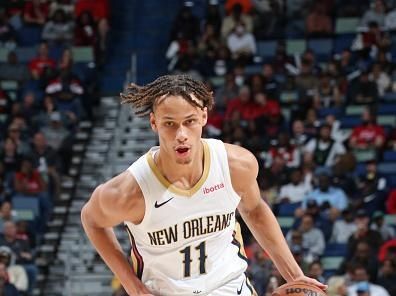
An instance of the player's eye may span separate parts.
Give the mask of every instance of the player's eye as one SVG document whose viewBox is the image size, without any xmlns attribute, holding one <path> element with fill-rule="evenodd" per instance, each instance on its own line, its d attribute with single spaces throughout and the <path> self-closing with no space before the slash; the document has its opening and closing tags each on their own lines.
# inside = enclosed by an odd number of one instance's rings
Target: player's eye
<svg viewBox="0 0 396 296">
<path fill-rule="evenodd" d="M 170 127 L 171 127 L 175 124 L 173 122 L 167 121 L 169 122 L 165 122 L 165 126 Z"/>
<path fill-rule="evenodd" d="M 196 122 L 196 119 L 189 119 L 185 122 L 188 124 L 192 124 Z"/>
</svg>

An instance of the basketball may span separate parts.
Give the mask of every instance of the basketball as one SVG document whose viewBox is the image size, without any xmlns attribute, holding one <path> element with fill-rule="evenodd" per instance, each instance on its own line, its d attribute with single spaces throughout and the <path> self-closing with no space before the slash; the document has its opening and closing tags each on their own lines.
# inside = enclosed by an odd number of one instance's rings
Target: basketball
<svg viewBox="0 0 396 296">
<path fill-rule="evenodd" d="M 277 288 L 272 294 L 272 296 L 322 296 L 326 296 L 327 294 L 322 290 L 316 286 L 308 283 L 299 281 L 297 281 L 293 282 L 287 283 Z"/>
</svg>

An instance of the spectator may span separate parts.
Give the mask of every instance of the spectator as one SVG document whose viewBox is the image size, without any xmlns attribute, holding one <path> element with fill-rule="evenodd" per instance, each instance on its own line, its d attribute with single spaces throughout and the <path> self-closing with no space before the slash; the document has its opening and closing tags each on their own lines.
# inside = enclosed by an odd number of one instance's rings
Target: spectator
<svg viewBox="0 0 396 296">
<path fill-rule="evenodd" d="M 396 214 L 396 189 L 393 189 L 389 194 L 389 195 L 386 201 L 386 210 L 388 214 Z"/>
<path fill-rule="evenodd" d="M 3 233 L 4 229 L 4 223 L 8 221 L 14 221 L 15 223 L 16 217 L 15 213 L 12 209 L 12 206 L 10 201 L 5 200 L 1 203 L 0 212 L 0 233 Z"/>
<path fill-rule="evenodd" d="M 341 99 L 341 95 L 337 85 L 331 84 L 330 75 L 327 73 L 321 73 L 319 84 L 317 90 L 315 91 L 314 102 L 316 108 L 318 109 L 322 108 L 335 107 L 340 107 L 342 103 Z"/>
<path fill-rule="evenodd" d="M 0 66 L 0 79 L 3 80 L 15 80 L 19 82 L 19 83 L 23 83 L 29 79 L 29 74 L 28 69 L 25 64 L 19 63 L 18 58 L 15 52 L 14 51 L 10 51 L 7 56 L 7 62 L 5 63 L 1 63 Z"/>
<path fill-rule="evenodd" d="M 337 219 L 342 210 L 346 208 L 348 204 L 348 199 L 343 190 L 336 187 L 330 186 L 330 180 L 329 175 L 325 173 L 321 173 L 319 176 L 318 188 L 315 189 L 306 196 L 303 201 L 302 208 L 297 211 L 297 216 L 301 216 L 301 213 L 303 213 L 307 206 L 308 201 L 313 200 L 321 207 L 322 211 L 326 211 L 328 218 L 334 221 Z"/>
<path fill-rule="evenodd" d="M 70 45 L 73 37 L 74 25 L 72 21 L 68 20 L 66 15 L 63 10 L 60 9 L 55 12 L 53 16 L 44 26 L 42 33 L 42 38 L 51 44 L 58 45 Z"/>
<path fill-rule="evenodd" d="M 49 51 L 47 43 L 41 43 L 39 46 L 37 56 L 29 62 L 29 69 L 33 78 L 37 80 L 38 79 L 40 79 L 47 70 L 51 70 L 55 69 L 56 65 L 55 61 L 49 57 L 48 51 Z"/>
<path fill-rule="evenodd" d="M 286 234 L 289 235 L 290 233 L 290 237 L 286 236 L 290 249 L 293 255 L 293 256 L 300 267 L 301 267 L 304 272 L 307 272 L 309 263 L 306 259 L 305 254 L 303 247 L 303 235 L 301 231 L 297 229 L 292 229 Z"/>
<path fill-rule="evenodd" d="M 17 238 L 17 232 L 15 223 L 8 221 L 4 224 L 4 234 L 0 234 L 0 246 L 6 246 L 10 248 L 15 255 L 15 263 L 20 264 L 24 267 L 28 276 L 29 287 L 28 290 L 30 292 L 35 284 L 36 276 L 38 271 L 36 267 L 33 262 L 33 256 L 32 251 L 27 241 L 21 240 Z"/>
<path fill-rule="evenodd" d="M 358 296 L 362 295 L 379 296 L 390 296 L 388 292 L 382 287 L 372 283 L 373 282 L 369 282 L 369 279 L 367 271 L 362 265 L 356 265 L 353 270 L 353 279 L 355 283 L 348 287 L 348 296 Z"/>
<path fill-rule="evenodd" d="M 58 112 L 52 112 L 50 116 L 50 123 L 49 125 L 42 128 L 41 131 L 44 135 L 47 140 L 49 146 L 54 149 L 54 150 L 59 152 L 62 148 L 62 146 L 67 138 L 69 137 L 70 133 L 63 125 L 62 121 L 61 120 L 61 114 Z"/>
<path fill-rule="evenodd" d="M 354 222 L 354 216 L 353 212 L 351 208 L 345 208 L 341 213 L 341 219 L 336 220 L 333 227 L 332 234 L 330 241 L 334 243 L 342 244 L 346 244 L 347 243 L 349 238 L 352 234 L 356 232 L 357 228 L 357 226 Z"/>
<path fill-rule="evenodd" d="M 60 174 L 59 176 L 60 166 L 58 156 L 55 151 L 52 147 L 48 146 L 45 136 L 42 132 L 37 132 L 33 137 L 33 146 L 31 155 L 35 165 L 37 168 L 43 179 L 45 181 L 49 183 L 50 191 L 54 197 L 59 196 L 60 188 Z"/>
<path fill-rule="evenodd" d="M 385 29 L 391 31 L 392 31 L 396 30 L 396 7 L 390 7 L 393 9 L 386 14 L 385 21 Z"/>
<path fill-rule="evenodd" d="M 7 137 L 3 143 L 2 151 L 0 151 L 0 158 L 2 161 L 5 167 L 6 171 L 11 173 L 16 171 L 17 170 L 21 154 L 17 152 L 17 146 L 13 139 Z"/>
<path fill-rule="evenodd" d="M 279 27 L 281 26 L 282 21 L 284 17 L 284 0 L 274 0 L 276 1 L 268 0 L 253 0 L 252 3 L 254 7 L 253 22 L 254 31 L 254 35 L 260 40 L 265 39 L 269 37 L 280 35 L 282 32 Z"/>
<path fill-rule="evenodd" d="M 377 86 L 375 82 L 369 80 L 369 73 L 366 71 L 364 71 L 357 80 L 352 83 L 350 90 L 350 96 L 352 104 L 359 104 L 364 105 L 373 104 L 377 102 L 378 93 Z"/>
<path fill-rule="evenodd" d="M 268 97 L 271 99 L 277 100 L 279 97 L 280 87 L 279 83 L 275 77 L 274 68 L 271 64 L 267 63 L 263 65 L 263 66 L 261 74 L 264 79 L 264 90 Z"/>
<path fill-rule="evenodd" d="M 318 88 L 319 81 L 317 76 L 314 72 L 314 66 L 312 62 L 312 61 L 303 58 L 301 62 L 301 68 L 298 75 L 295 79 L 295 82 L 298 89 L 299 90 L 305 95 L 315 91 L 314 90 Z"/>
<path fill-rule="evenodd" d="M 28 289 L 28 278 L 25 270 L 22 265 L 15 264 L 15 258 L 12 258 L 15 256 L 10 248 L 6 246 L 0 246 L 0 264 L 5 264 L 9 278 L 9 282 L 14 285 L 17 290 L 22 293 L 26 293 Z"/>
<path fill-rule="evenodd" d="M 41 176 L 37 169 L 36 170 L 33 166 L 32 160 L 26 157 L 21 160 L 20 170 L 16 172 L 14 182 L 14 187 L 16 192 L 23 195 L 36 196 L 42 194 L 46 191 L 47 187 L 46 183 Z"/>
<path fill-rule="evenodd" d="M 254 106 L 252 102 L 251 101 L 251 94 L 250 89 L 248 86 L 244 86 L 240 88 L 238 97 L 231 100 L 227 103 L 227 106 L 225 114 L 225 119 L 227 120 L 231 119 L 232 116 L 234 112 L 238 112 L 241 116 L 242 121 L 243 120 L 247 120 L 252 119 L 254 115 L 253 112 Z"/>
<path fill-rule="evenodd" d="M 223 39 L 227 39 L 227 38 L 231 32 L 235 29 L 238 24 L 243 24 L 244 26 L 245 31 L 249 33 L 253 31 L 253 22 L 251 16 L 242 12 L 242 6 L 239 4 L 235 4 L 232 8 L 232 12 L 227 16 L 223 19 L 221 31 L 221 35 Z"/>
<path fill-rule="evenodd" d="M 328 124 L 323 124 L 320 128 L 318 137 L 312 139 L 306 144 L 305 149 L 305 157 L 312 158 L 315 163 L 319 166 L 325 166 L 330 167 L 334 165 L 337 161 L 339 156 L 345 154 L 346 150 L 342 143 L 334 141 L 331 137 L 331 128 Z"/>
<path fill-rule="evenodd" d="M 395 261 L 396 259 L 396 239 L 391 239 L 383 244 L 380 248 L 378 254 L 378 258 L 381 263 L 388 259 Z"/>
<path fill-rule="evenodd" d="M 76 21 L 76 24 L 74 34 L 74 45 L 79 46 L 92 46 L 92 47 L 96 44 L 97 40 L 97 31 L 95 23 L 92 15 L 90 11 L 83 11 L 78 17 Z"/>
<path fill-rule="evenodd" d="M 266 158 L 266 167 L 270 167 L 274 159 L 278 157 L 282 158 L 285 162 L 286 166 L 289 168 L 295 168 L 299 166 L 300 162 L 300 155 L 298 149 L 292 144 L 290 142 L 288 134 L 284 132 L 278 134 L 277 140 L 269 149 Z"/>
<path fill-rule="evenodd" d="M 322 283 L 324 283 L 326 282 L 324 277 L 323 274 L 323 267 L 320 261 L 318 260 L 317 260 L 310 263 L 308 269 L 308 276 L 317 280 Z"/>
<path fill-rule="evenodd" d="M 57 10 L 62 10 L 65 14 L 68 19 L 72 19 L 74 16 L 74 6 L 71 0 L 56 0 L 51 2 L 49 6 L 49 16 L 52 17 L 54 17 L 53 16 Z"/>
<path fill-rule="evenodd" d="M 220 6 L 217 0 L 209 0 L 206 12 L 205 22 L 204 25 L 211 25 L 214 29 L 217 35 L 220 35 L 221 28 L 222 16 L 220 10 Z"/>
<path fill-rule="evenodd" d="M 225 7 L 226 13 L 228 14 L 232 13 L 236 5 L 240 5 L 243 13 L 248 14 L 250 13 L 252 8 L 252 4 L 251 1 L 243 0 L 226 0 Z"/>
<path fill-rule="evenodd" d="M 70 126 L 74 126 L 79 120 L 83 116 L 83 112 L 81 102 L 81 98 L 84 93 L 84 89 L 79 79 L 70 72 L 69 69 L 65 69 L 60 72 L 58 77 L 50 81 L 45 90 L 47 94 L 52 96 L 56 105 L 56 109 L 61 112 L 65 115 L 68 121 L 67 122 Z"/>
<path fill-rule="evenodd" d="M 199 36 L 200 31 L 199 26 L 199 22 L 196 16 L 194 16 L 190 7 L 185 5 L 180 9 L 172 25 L 171 34 L 170 39 L 173 40 L 177 39 L 177 36 L 182 35 L 188 40 L 194 43 L 196 42 Z"/>
<path fill-rule="evenodd" d="M 278 202 L 285 203 L 296 203 L 301 202 L 304 198 L 312 189 L 311 184 L 304 181 L 301 170 L 297 168 L 291 172 L 290 183 L 282 186 L 279 193 L 278 198 L 279 198 Z"/>
<path fill-rule="evenodd" d="M 249 61 L 256 52 L 256 42 L 254 36 L 250 32 L 246 31 L 246 27 L 243 23 L 236 24 L 236 26 L 234 30 L 228 35 L 227 40 L 227 45 L 231 52 L 235 60 L 241 59 L 245 61 Z"/>
<path fill-rule="evenodd" d="M 299 229 L 302 234 L 302 244 L 304 251 L 304 257 L 306 262 L 310 263 L 319 258 L 323 254 L 325 247 L 325 240 L 322 231 L 314 226 L 314 221 L 312 215 L 307 214 L 302 217 L 301 223 Z M 286 237 L 290 244 L 292 234 L 290 230 Z"/>
<path fill-rule="evenodd" d="M 9 276 L 7 272 L 7 268 L 4 263 L 0 263 L 0 291 L 1 291 L 3 295 L 10 296 L 20 296 L 20 294 L 16 288 L 13 284 L 9 282 Z"/>
<path fill-rule="evenodd" d="M 24 5 L 25 5 L 25 1 L 23 0 L 8 0 L 3 4 L 5 9 L 6 14 L 9 18 L 9 22 L 15 30 L 16 30 L 20 29 L 23 25 L 22 21 Z"/>
<path fill-rule="evenodd" d="M 0 87 L 0 128 L 1 126 L 0 133 L 0 139 L 4 139 L 6 128 L 6 124 L 8 124 L 8 120 L 10 115 L 13 102 L 6 92 Z M 0 71 L 1 69 L 1 64 L 0 66 Z"/>
<path fill-rule="evenodd" d="M 377 282 L 380 286 L 382 286 L 388 291 L 389 295 L 396 295 L 396 265 L 395 261 L 388 259 L 383 262 L 383 264 L 380 269 L 378 277 Z"/>
<path fill-rule="evenodd" d="M 30 25 L 39 26 L 43 26 L 45 23 L 47 19 L 49 12 L 49 7 L 47 2 L 45 1 L 43 2 L 39 0 L 32 0 L 28 2 L 27 1 L 24 7 L 24 12 L 23 16 L 25 24 Z"/>
<path fill-rule="evenodd" d="M 340 276 L 331 276 L 328 280 L 327 282 L 328 288 L 326 291 L 328 296 L 348 296 L 347 292 L 346 281 L 344 277 Z"/>
<path fill-rule="evenodd" d="M 8 22 L 7 16 L 5 12 L 6 11 L 0 11 L 0 46 L 6 48 L 10 50 L 13 50 L 16 46 L 16 34 L 14 29 Z"/>
<path fill-rule="evenodd" d="M 225 76 L 225 81 L 223 85 L 219 88 L 215 94 L 215 101 L 216 107 L 220 110 L 225 110 L 225 108 L 229 101 L 237 97 L 239 93 L 239 89 L 235 82 L 235 77 L 232 72 L 231 73 L 227 73 Z"/>
<path fill-rule="evenodd" d="M 349 237 L 348 242 L 348 251 L 349 257 L 356 253 L 357 246 L 359 242 L 366 242 L 371 248 L 372 254 L 376 254 L 378 251 L 382 243 L 382 239 L 381 234 L 377 231 L 369 228 L 369 217 L 367 213 L 364 209 L 360 209 L 356 211 L 355 219 L 355 223 L 357 228 L 355 232 Z"/>
<path fill-rule="evenodd" d="M 362 120 L 362 124 L 353 128 L 352 134 L 349 140 L 349 146 L 354 149 L 364 150 L 373 149 L 380 149 L 383 147 L 385 140 L 385 134 L 384 129 L 380 126 L 376 124 L 375 115 L 369 109 L 365 109 L 362 114 L 361 118 Z"/>
<path fill-rule="evenodd" d="M 360 265 L 365 268 L 369 275 L 370 281 L 374 282 L 376 281 L 379 265 L 377 258 L 374 256 L 370 246 L 367 242 L 361 241 L 356 244 L 356 249 L 351 258 L 345 258 L 343 262 L 340 267 L 340 272 L 341 274 L 345 273 L 346 269 L 347 262 L 353 266 Z"/>
<path fill-rule="evenodd" d="M 303 148 L 307 142 L 308 140 L 308 136 L 305 132 L 304 122 L 302 120 L 296 119 L 298 120 L 293 121 L 292 126 L 292 132 L 291 130 L 292 135 L 291 142 L 299 148 L 301 154 L 303 152 Z"/>
<path fill-rule="evenodd" d="M 331 18 L 327 14 L 324 5 L 320 2 L 316 2 L 313 6 L 309 14 L 306 19 L 306 35 L 309 37 L 327 37 L 333 33 Z"/>
<path fill-rule="evenodd" d="M 381 97 L 387 92 L 391 84 L 391 81 L 389 76 L 386 72 L 382 70 L 382 67 L 380 63 L 375 63 L 372 68 L 372 70 L 370 74 L 369 73 L 369 78 L 370 80 L 375 82 L 377 86 L 378 94 Z"/>
<path fill-rule="evenodd" d="M 372 217 L 371 229 L 380 232 L 383 240 L 384 242 L 393 239 L 395 236 L 395 231 L 392 226 L 385 223 L 384 220 L 384 213 L 380 211 L 375 211 Z"/>
<path fill-rule="evenodd" d="M 381 0 L 377 0 L 373 1 L 370 9 L 365 12 L 360 22 L 362 26 L 368 26 L 370 22 L 376 22 L 380 27 L 384 26 L 386 9 L 384 2 Z"/>
</svg>

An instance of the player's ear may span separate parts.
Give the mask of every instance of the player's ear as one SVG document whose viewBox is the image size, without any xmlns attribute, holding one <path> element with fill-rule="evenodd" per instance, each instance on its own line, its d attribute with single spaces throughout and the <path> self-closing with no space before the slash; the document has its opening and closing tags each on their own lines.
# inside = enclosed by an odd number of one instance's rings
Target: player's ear
<svg viewBox="0 0 396 296">
<path fill-rule="evenodd" d="M 150 115 L 150 124 L 153 131 L 156 132 L 158 131 L 155 118 L 154 112 L 151 112 Z"/>
<path fill-rule="evenodd" d="M 208 118 L 208 114 L 207 107 L 204 107 L 202 111 L 202 126 L 205 126 L 207 123 Z"/>
</svg>

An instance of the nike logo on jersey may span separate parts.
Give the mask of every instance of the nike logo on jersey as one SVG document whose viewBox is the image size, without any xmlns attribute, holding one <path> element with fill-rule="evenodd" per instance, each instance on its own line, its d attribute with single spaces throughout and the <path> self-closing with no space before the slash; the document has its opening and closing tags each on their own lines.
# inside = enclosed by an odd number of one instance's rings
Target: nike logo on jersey
<svg viewBox="0 0 396 296">
<path fill-rule="evenodd" d="M 154 208 L 158 208 L 164 205 L 173 199 L 175 197 L 172 197 L 167 200 L 161 203 L 159 203 L 156 201 L 154 206 L 156 207 Z"/>
<path fill-rule="evenodd" d="M 237 289 L 237 293 L 239 296 L 242 292 L 245 280 L 242 282 L 241 288 L 240 286 L 240 289 Z"/>
</svg>

